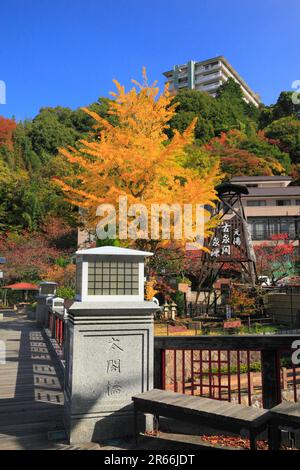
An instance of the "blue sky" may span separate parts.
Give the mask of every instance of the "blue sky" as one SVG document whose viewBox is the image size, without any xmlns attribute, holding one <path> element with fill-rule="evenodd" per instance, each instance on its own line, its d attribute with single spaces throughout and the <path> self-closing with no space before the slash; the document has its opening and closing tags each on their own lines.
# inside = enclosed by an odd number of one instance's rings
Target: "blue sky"
<svg viewBox="0 0 300 470">
<path fill-rule="evenodd" d="M 300 78 L 299 50 L 300 46 L 300 0 L 184 0 L 69 0 L 3 0 L 0 5 L 0 79 L 5 81 L 7 88 L 6 105 L 0 105 L 0 114 L 10 118 L 13 114 L 17 119 L 34 117 L 41 107 L 61 105 L 74 108 L 91 103 L 101 96 L 106 96 L 113 88 L 112 79 L 116 78 L 128 87 L 132 78 L 140 79 L 142 66 L 146 66 L 150 79 L 157 79 L 163 85 L 162 72 L 189 59 L 201 60 L 223 54 L 253 89 L 259 93 L 266 104 L 275 102 L 281 90 L 289 90 L 293 81 Z"/>
</svg>

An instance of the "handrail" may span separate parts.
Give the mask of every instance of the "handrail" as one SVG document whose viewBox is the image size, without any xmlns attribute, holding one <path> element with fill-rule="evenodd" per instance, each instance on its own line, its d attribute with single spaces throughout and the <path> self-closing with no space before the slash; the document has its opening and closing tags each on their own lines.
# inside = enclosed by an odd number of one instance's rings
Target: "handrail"
<svg viewBox="0 0 300 470">
<path fill-rule="evenodd" d="M 293 351 L 293 342 L 300 339 L 300 334 L 287 334 L 283 335 L 239 335 L 205 336 L 160 336 L 154 338 L 154 388 L 167 388 L 166 371 L 172 376 L 171 380 L 175 392 L 179 387 L 184 394 L 188 385 L 190 393 L 204 394 L 203 387 L 211 398 L 217 391 L 218 399 L 224 399 L 222 390 L 226 389 L 227 395 L 225 399 L 231 400 L 231 390 L 233 386 L 231 379 L 233 375 L 237 377 L 238 400 L 241 401 L 241 383 L 246 381 L 248 386 L 246 393 L 250 404 L 252 404 L 252 372 L 251 353 L 258 356 L 260 364 L 262 402 L 263 408 L 270 408 L 280 403 L 282 396 L 282 371 L 281 360 L 284 354 L 288 354 L 289 361 Z M 291 368 L 294 401 L 298 400 L 299 389 L 297 388 L 298 376 L 296 365 L 292 363 Z M 245 372 L 240 370 L 242 364 L 241 359 L 242 354 L 246 357 L 246 361 L 243 365 Z M 233 357 L 235 357 L 236 370 L 232 373 Z M 187 369 L 187 358 L 191 362 Z M 207 379 L 207 385 L 203 386 L 203 381 Z M 241 375 L 245 374 L 245 380 Z"/>
<path fill-rule="evenodd" d="M 208 336 L 204 335 L 190 336 L 159 336 L 154 339 L 155 348 L 164 349 L 221 349 L 228 350 L 232 349 L 253 350 L 273 350 L 291 348 L 293 341 L 300 340 L 300 334 L 293 334 L 271 335 L 224 335 Z"/>
<path fill-rule="evenodd" d="M 49 313 L 48 326 L 50 330 L 52 338 L 54 338 L 61 349 L 63 350 L 63 346 L 65 337 L 65 324 L 67 317 L 66 313 L 59 312 L 50 308 Z"/>
</svg>

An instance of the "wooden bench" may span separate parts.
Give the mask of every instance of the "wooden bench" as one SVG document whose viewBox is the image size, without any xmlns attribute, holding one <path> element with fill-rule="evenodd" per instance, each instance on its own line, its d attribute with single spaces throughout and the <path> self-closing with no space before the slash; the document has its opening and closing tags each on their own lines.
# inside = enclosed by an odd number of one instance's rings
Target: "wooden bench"
<svg viewBox="0 0 300 470">
<path fill-rule="evenodd" d="M 271 440 L 271 449 L 276 450 L 280 449 L 281 441 L 281 433 L 280 428 L 283 427 L 291 428 L 296 430 L 300 430 L 300 404 L 292 402 L 283 402 L 270 410 L 271 418 L 270 426 Z"/>
<path fill-rule="evenodd" d="M 136 442 L 139 434 L 138 427 L 138 412 L 142 412 L 151 414 L 155 416 L 158 422 L 159 416 L 168 417 L 184 421 L 208 426 L 220 430 L 240 434 L 243 429 L 247 430 L 249 434 L 251 451 L 256 449 L 256 440 L 257 436 L 267 429 L 270 418 L 270 412 L 267 410 L 206 398 L 181 394 L 164 390 L 154 389 L 132 397 L 134 405 L 134 419 Z"/>
</svg>

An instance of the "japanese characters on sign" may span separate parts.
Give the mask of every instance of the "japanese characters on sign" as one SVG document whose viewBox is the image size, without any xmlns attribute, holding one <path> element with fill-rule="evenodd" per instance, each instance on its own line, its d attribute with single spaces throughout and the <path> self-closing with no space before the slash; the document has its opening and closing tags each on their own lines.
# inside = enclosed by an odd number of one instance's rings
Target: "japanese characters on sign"
<svg viewBox="0 0 300 470">
<path fill-rule="evenodd" d="M 109 397 L 119 395 L 122 393 L 122 387 L 120 377 L 122 366 L 121 353 L 125 351 L 120 343 L 120 339 L 116 337 L 111 337 L 108 343 L 109 347 L 108 346 L 109 357 L 106 361 L 106 368 L 105 372 L 107 376 L 106 395 Z"/>
<path fill-rule="evenodd" d="M 232 251 L 232 246 L 240 247 L 242 242 L 241 241 L 241 236 L 239 228 L 233 227 L 228 223 L 226 222 L 218 228 L 218 232 L 213 236 L 211 244 L 211 251 L 210 256 L 216 258 L 226 255 L 230 256 Z"/>
</svg>

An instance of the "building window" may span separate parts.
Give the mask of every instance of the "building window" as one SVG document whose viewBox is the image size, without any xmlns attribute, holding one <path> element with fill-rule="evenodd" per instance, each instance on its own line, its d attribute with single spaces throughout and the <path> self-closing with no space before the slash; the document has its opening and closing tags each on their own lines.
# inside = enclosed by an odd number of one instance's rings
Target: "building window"
<svg viewBox="0 0 300 470">
<path fill-rule="evenodd" d="M 251 235 L 254 241 L 255 240 L 263 240 L 267 238 L 266 234 L 266 230 L 267 226 L 265 221 L 261 220 L 262 221 L 258 221 L 252 224 L 250 224 Z"/>
<path fill-rule="evenodd" d="M 291 200 L 287 199 L 282 199 L 284 200 L 277 200 L 276 203 L 277 206 L 287 206 L 291 205 Z"/>
<path fill-rule="evenodd" d="M 253 240 L 266 240 L 271 239 L 272 235 L 283 234 L 288 234 L 289 238 L 293 240 L 296 236 L 296 224 L 297 220 L 292 217 L 276 217 L 262 218 L 256 217 L 258 218 L 248 218 L 248 223 L 250 227 L 251 235 Z"/>
<path fill-rule="evenodd" d="M 300 205 L 300 199 L 296 199 L 295 202 L 296 205 Z"/>
<path fill-rule="evenodd" d="M 267 235 L 269 239 L 272 235 L 280 234 L 280 224 L 279 219 L 274 218 L 270 218 L 268 222 Z"/>
<path fill-rule="evenodd" d="M 139 291 L 139 267 L 138 263 L 122 262 L 114 262 L 97 261 L 88 263 L 88 295 L 138 295 Z"/>
<path fill-rule="evenodd" d="M 266 206 L 266 200 L 248 200 L 247 202 L 247 206 L 250 207 Z"/>
</svg>

